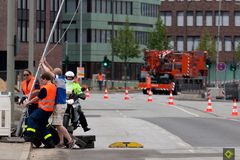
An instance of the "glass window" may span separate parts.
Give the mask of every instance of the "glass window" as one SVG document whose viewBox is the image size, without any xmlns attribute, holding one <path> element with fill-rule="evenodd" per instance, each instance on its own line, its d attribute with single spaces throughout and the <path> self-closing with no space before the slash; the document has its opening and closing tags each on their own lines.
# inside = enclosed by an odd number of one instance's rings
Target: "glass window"
<svg viewBox="0 0 240 160">
<path fill-rule="evenodd" d="M 67 3 L 67 8 L 66 12 L 71 12 L 69 13 L 74 12 L 75 12 L 76 8 L 76 0 L 68 0 L 64 3 Z"/>
<path fill-rule="evenodd" d="M 193 51 L 194 49 L 194 41 L 193 37 L 188 37 L 187 40 L 187 51 Z"/>
<path fill-rule="evenodd" d="M 166 12 L 166 16 L 165 25 L 168 26 L 172 26 L 172 17 L 171 12 Z"/>
<path fill-rule="evenodd" d="M 236 12 L 235 13 L 235 26 L 240 26 L 240 12 L 238 11 Z"/>
<path fill-rule="evenodd" d="M 172 24 L 172 16 L 170 11 L 163 11 L 165 12 L 160 12 L 160 17 L 164 25 L 165 24 L 167 26 L 171 26 Z"/>
<path fill-rule="evenodd" d="M 83 13 L 87 13 L 88 6 L 87 1 L 83 0 L 82 2 L 83 4 L 82 5 L 83 9 Z"/>
<path fill-rule="evenodd" d="M 97 30 L 93 29 L 91 31 L 91 42 L 96 42 L 96 31 Z"/>
<path fill-rule="evenodd" d="M 177 26 L 184 26 L 184 12 L 177 12 Z"/>
<path fill-rule="evenodd" d="M 197 49 L 199 44 L 200 38 L 201 37 L 188 37 L 187 40 L 187 51 L 193 51 Z"/>
<path fill-rule="evenodd" d="M 105 12 L 110 13 L 111 13 L 111 1 L 107 0 L 106 4 L 107 2 L 107 11 Z"/>
<path fill-rule="evenodd" d="M 101 42 L 101 30 L 98 30 L 97 28 L 96 33 L 96 42 L 99 43 Z"/>
<path fill-rule="evenodd" d="M 101 13 L 106 13 L 106 0 L 102 0 L 102 4 Z"/>
<path fill-rule="evenodd" d="M 196 12 L 196 26 L 203 26 L 203 12 L 198 12 L 200 11 Z"/>
<path fill-rule="evenodd" d="M 82 31 L 82 43 L 85 44 L 87 43 L 87 31 L 88 30 L 84 29 Z"/>
<path fill-rule="evenodd" d="M 224 45 L 225 51 L 232 51 L 232 48 L 231 37 L 225 37 L 224 40 Z"/>
<path fill-rule="evenodd" d="M 100 13 L 101 11 L 101 1 L 100 0 L 96 0 L 96 13 Z"/>
<path fill-rule="evenodd" d="M 193 13 L 194 12 L 191 11 L 187 12 L 187 26 L 193 26 Z"/>
<path fill-rule="evenodd" d="M 95 13 L 96 11 L 96 1 L 95 0 L 91 0 L 92 4 L 91 2 L 92 8 L 92 12 Z"/>
<path fill-rule="evenodd" d="M 206 26 L 212 26 L 213 17 L 212 16 L 212 12 L 208 11 L 207 13 L 206 11 Z"/>
<path fill-rule="evenodd" d="M 174 43 L 174 39 L 173 41 L 172 37 L 169 37 L 169 42 L 171 49 L 174 49 L 175 48 Z"/>
<path fill-rule="evenodd" d="M 222 52 L 222 42 L 220 38 L 219 41 L 219 45 L 218 43 L 218 39 L 216 37 L 216 51 L 217 49 L 217 45 L 220 52 L 221 50 Z"/>
<path fill-rule="evenodd" d="M 122 14 L 127 14 L 126 7 L 126 2 L 123 1 L 122 4 Z"/>
<path fill-rule="evenodd" d="M 75 44 L 76 40 L 76 30 L 74 29 L 69 29 L 67 32 L 67 36 L 66 39 L 67 37 L 66 41 L 70 42 L 74 42 Z"/>
<path fill-rule="evenodd" d="M 223 12 L 222 18 L 223 18 L 222 22 L 223 20 L 223 26 L 229 26 L 229 12 Z"/>
<path fill-rule="evenodd" d="M 184 49 L 184 41 L 183 37 L 177 37 L 177 51 L 183 51 Z"/>
<path fill-rule="evenodd" d="M 101 41 L 102 43 L 106 43 L 106 35 L 105 37 L 106 33 L 105 35 L 105 30 L 102 30 L 101 35 Z"/>
<path fill-rule="evenodd" d="M 127 2 L 127 14 L 130 15 L 132 14 L 132 2 Z"/>
<path fill-rule="evenodd" d="M 240 44 L 240 37 L 235 37 L 234 40 L 234 49 L 236 50 Z"/>
</svg>

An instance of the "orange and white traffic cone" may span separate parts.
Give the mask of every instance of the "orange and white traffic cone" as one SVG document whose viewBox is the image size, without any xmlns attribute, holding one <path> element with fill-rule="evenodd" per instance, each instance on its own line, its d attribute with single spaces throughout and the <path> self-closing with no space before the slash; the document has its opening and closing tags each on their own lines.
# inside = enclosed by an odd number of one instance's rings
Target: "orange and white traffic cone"
<svg viewBox="0 0 240 160">
<path fill-rule="evenodd" d="M 90 94 L 88 88 L 86 90 L 86 97 L 89 98 L 90 96 Z"/>
<path fill-rule="evenodd" d="M 170 91 L 170 94 L 168 104 L 170 105 L 174 105 L 173 99 L 174 100 L 172 93 L 172 91 Z"/>
<path fill-rule="evenodd" d="M 148 94 L 148 97 L 147 102 L 152 102 L 153 101 L 152 96 L 152 91 L 150 90 Z"/>
<path fill-rule="evenodd" d="M 205 111 L 208 112 L 213 112 L 211 99 L 209 96 L 208 101 L 208 105 Z"/>
<path fill-rule="evenodd" d="M 237 108 L 236 99 L 234 97 L 234 102 L 232 112 L 232 114 L 230 115 L 234 116 L 238 116 L 238 112 Z"/>
<path fill-rule="evenodd" d="M 109 98 L 108 95 L 108 90 L 106 89 L 105 88 L 104 99 L 108 99 Z"/>
<path fill-rule="evenodd" d="M 129 100 L 128 91 L 128 89 L 126 89 L 125 92 L 124 100 Z"/>
</svg>

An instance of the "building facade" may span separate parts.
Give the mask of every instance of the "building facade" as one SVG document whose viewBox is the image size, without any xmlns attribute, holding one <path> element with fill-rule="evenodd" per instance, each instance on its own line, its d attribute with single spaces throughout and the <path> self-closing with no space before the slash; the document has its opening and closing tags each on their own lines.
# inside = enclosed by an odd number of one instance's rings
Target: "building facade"
<svg viewBox="0 0 240 160">
<path fill-rule="evenodd" d="M 39 62 L 45 47 L 54 21 L 60 4 L 60 0 L 36 0 L 34 6 L 34 66 L 36 70 Z M 22 70 L 28 68 L 28 36 L 29 36 L 28 32 L 29 28 L 28 29 L 29 23 L 29 9 L 28 0 L 17 0 L 15 5 L 16 13 L 15 18 L 16 16 L 16 25 L 15 23 L 16 31 L 15 33 L 16 37 L 16 44 L 17 42 L 15 61 L 15 70 Z M 4 0 L 0 0 L 0 30 L 1 34 L 0 39 L 0 77 L 4 79 L 6 78 L 7 49 L 7 1 Z M 56 43 L 59 39 L 61 34 L 61 25 L 60 21 L 59 21 L 55 30 L 54 31 L 53 37 L 49 46 L 49 50 L 50 49 L 55 46 L 55 48 L 48 54 L 47 59 L 53 67 L 62 67 L 62 48 L 60 45 L 56 45 Z"/>
<path fill-rule="evenodd" d="M 137 43 L 143 48 L 147 41 L 148 34 L 153 28 L 156 22 L 160 4 L 160 0 L 112 0 L 83 0 L 83 10 L 82 15 L 83 19 L 82 28 L 82 47 L 83 66 L 85 69 L 86 78 L 92 78 L 92 74 L 95 74 L 102 70 L 102 62 L 105 55 L 110 60 L 112 60 L 112 51 L 110 42 L 112 34 L 112 29 L 115 37 L 117 33 L 117 30 L 123 27 L 127 17 L 131 28 L 133 29 Z M 79 14 L 77 14 L 74 19 L 73 23 L 67 32 L 63 44 L 64 55 L 68 55 L 69 61 L 68 69 L 71 70 L 76 71 L 76 67 L 79 66 L 80 57 L 79 48 L 79 39 L 80 35 L 79 31 L 80 21 Z M 65 9 L 63 13 L 62 22 L 63 20 L 62 29 L 65 30 L 69 22 L 78 5 L 79 0 L 68 0 L 65 5 Z M 128 79 L 137 79 L 141 64 L 143 61 L 142 55 L 141 58 L 131 60 L 128 69 Z M 123 79 L 123 64 L 121 60 L 114 56 L 114 79 Z M 105 70 L 106 74 L 110 76 L 110 67 L 109 70 Z"/>
<path fill-rule="evenodd" d="M 203 33 L 204 29 L 207 29 L 216 42 L 216 50 L 218 44 L 219 48 L 219 62 L 223 62 L 227 64 L 226 70 L 218 73 L 218 80 L 225 81 L 233 79 L 233 72 L 229 69 L 230 64 L 237 63 L 234 54 L 240 40 L 240 1 L 238 0 L 174 0 L 166 0 L 162 2 L 160 8 L 160 14 L 163 21 L 167 28 L 168 36 L 170 37 L 173 48 L 178 51 L 189 51 L 196 50 L 199 44 L 200 38 Z M 210 72 L 209 77 L 211 81 L 215 80 L 216 71 L 215 66 L 212 66 Z M 237 68 L 236 74 L 236 79 L 239 79 L 239 68 Z M 219 36 L 219 42 L 218 39 L 218 34 Z"/>
</svg>

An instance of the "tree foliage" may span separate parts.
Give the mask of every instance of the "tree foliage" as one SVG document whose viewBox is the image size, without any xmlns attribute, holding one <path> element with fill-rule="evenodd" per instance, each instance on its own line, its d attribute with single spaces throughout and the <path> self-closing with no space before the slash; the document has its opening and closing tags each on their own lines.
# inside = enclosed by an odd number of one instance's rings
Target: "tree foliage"
<svg viewBox="0 0 240 160">
<path fill-rule="evenodd" d="M 138 44 L 136 44 L 135 39 L 134 33 L 132 29 L 131 29 L 129 25 L 128 18 L 127 18 L 123 29 L 121 28 L 118 32 L 117 37 L 113 39 L 112 44 L 113 42 L 113 50 L 115 55 L 125 62 L 126 62 L 130 59 L 134 58 L 138 58 L 140 54 L 140 52 Z"/>
<path fill-rule="evenodd" d="M 201 37 L 199 45 L 197 49 L 197 50 L 208 51 L 208 56 L 209 58 L 212 62 L 216 60 L 216 45 L 215 41 L 212 37 L 207 29 L 204 29 L 204 31 Z"/>
<path fill-rule="evenodd" d="M 233 57 L 237 59 L 236 60 L 238 63 L 240 60 L 240 42 L 239 42 L 236 48 L 235 53 L 235 57 Z"/>
<path fill-rule="evenodd" d="M 139 45 L 135 42 L 135 38 L 133 30 L 131 29 L 129 25 L 128 18 L 126 18 L 126 21 L 124 27 L 118 30 L 118 33 L 116 37 L 112 40 L 113 52 L 117 57 L 124 61 L 125 80 L 126 80 L 127 72 L 127 63 L 130 59 L 134 58 L 138 58 L 140 55 Z"/>
<path fill-rule="evenodd" d="M 170 46 L 170 42 L 167 36 L 166 27 L 163 23 L 159 16 L 158 17 L 158 18 L 156 22 L 154 30 L 151 32 L 150 32 L 148 41 L 147 46 L 147 48 L 153 50 L 153 49 L 156 50 L 167 50 L 173 48 Z"/>
</svg>

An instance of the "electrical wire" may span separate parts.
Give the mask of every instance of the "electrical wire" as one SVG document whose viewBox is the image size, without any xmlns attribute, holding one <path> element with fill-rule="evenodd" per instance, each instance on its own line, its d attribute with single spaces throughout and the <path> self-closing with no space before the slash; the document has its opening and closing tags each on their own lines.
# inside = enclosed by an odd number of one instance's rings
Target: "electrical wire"
<svg viewBox="0 0 240 160">
<path fill-rule="evenodd" d="M 69 23 L 67 28 L 66 29 L 63 33 L 61 37 L 58 41 L 59 42 L 55 42 L 57 43 L 47 52 L 46 56 L 50 54 L 57 46 L 63 38 L 70 27 L 73 21 L 74 17 L 75 17 L 80 6 L 81 0 L 79 0 L 78 3 L 77 7 Z"/>
</svg>

